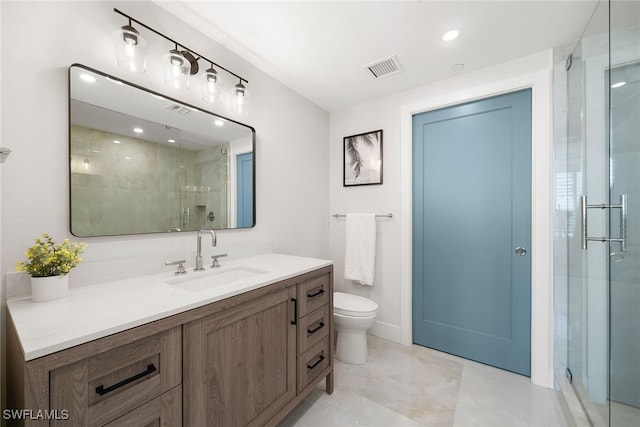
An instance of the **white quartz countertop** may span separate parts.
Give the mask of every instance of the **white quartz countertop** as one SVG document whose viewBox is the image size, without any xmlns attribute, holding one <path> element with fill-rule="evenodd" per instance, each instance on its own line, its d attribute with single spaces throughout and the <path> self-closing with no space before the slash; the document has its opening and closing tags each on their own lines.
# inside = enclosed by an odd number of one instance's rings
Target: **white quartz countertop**
<svg viewBox="0 0 640 427">
<path fill-rule="evenodd" d="M 7 306 L 12 318 L 27 361 L 154 321 L 271 284 L 298 275 L 331 265 L 333 261 L 269 253 L 250 257 L 233 259 L 221 258 L 222 268 L 196 272 L 189 268 L 187 275 L 176 275 L 172 272 L 144 276 L 70 289 L 67 297 L 58 300 L 36 303 L 32 302 L 30 296 L 8 300 Z M 261 270 L 261 274 L 201 290 L 190 290 L 166 282 L 178 278 L 194 277 L 228 271 L 240 267 Z"/>
</svg>

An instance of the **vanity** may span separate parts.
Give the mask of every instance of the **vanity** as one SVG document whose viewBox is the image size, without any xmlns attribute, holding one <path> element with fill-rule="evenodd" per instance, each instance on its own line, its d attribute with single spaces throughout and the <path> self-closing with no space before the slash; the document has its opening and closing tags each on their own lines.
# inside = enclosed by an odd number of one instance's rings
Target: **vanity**
<svg viewBox="0 0 640 427">
<path fill-rule="evenodd" d="M 226 261 L 222 267 L 183 275 L 165 273 L 72 289 L 65 299 L 33 304 L 29 297 L 8 300 L 7 363 L 8 409 L 28 409 L 19 421 L 10 421 L 8 425 L 129 426 L 276 426 L 324 380 L 327 393 L 333 393 L 333 325 L 332 321 L 333 269 L 331 261 L 275 254 L 265 254 Z"/>
</svg>

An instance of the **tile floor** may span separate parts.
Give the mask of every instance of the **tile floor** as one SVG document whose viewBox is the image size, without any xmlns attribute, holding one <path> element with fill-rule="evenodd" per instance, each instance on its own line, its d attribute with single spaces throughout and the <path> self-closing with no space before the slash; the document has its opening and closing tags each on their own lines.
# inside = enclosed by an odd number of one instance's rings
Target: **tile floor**
<svg viewBox="0 0 640 427">
<path fill-rule="evenodd" d="M 404 346 L 369 335 L 369 359 L 367 364 L 359 366 L 343 364 L 336 360 L 335 389 L 332 395 L 324 394 L 324 383 L 313 393 L 282 423 L 280 427 L 371 426 L 440 426 L 457 427 L 470 426 L 495 427 L 538 426 L 542 427 L 569 426 L 563 414 L 560 392 L 533 385 L 528 378 L 419 346 Z"/>
</svg>

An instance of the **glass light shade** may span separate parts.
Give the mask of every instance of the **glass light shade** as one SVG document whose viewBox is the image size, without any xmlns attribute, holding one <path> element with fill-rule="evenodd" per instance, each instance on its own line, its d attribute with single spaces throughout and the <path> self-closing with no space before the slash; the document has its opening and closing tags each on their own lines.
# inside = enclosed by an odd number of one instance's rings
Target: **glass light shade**
<svg viewBox="0 0 640 427">
<path fill-rule="evenodd" d="M 116 56 L 118 66 L 131 72 L 142 73 L 146 72 L 147 43 L 145 39 L 141 37 L 136 29 L 128 25 L 120 28 L 112 33 Z"/>
<path fill-rule="evenodd" d="M 187 90 L 189 86 L 189 80 L 191 69 L 191 63 L 183 56 L 181 52 L 176 49 L 172 49 L 165 57 L 164 69 L 165 83 L 168 87 L 181 90 Z"/>
<path fill-rule="evenodd" d="M 202 99 L 207 102 L 215 104 L 220 103 L 222 98 L 222 91 L 221 87 L 222 79 L 218 74 L 216 70 L 211 67 L 208 69 L 201 75 L 200 80 L 202 92 Z"/>
<path fill-rule="evenodd" d="M 241 115 L 246 115 L 248 110 L 248 105 L 247 98 L 249 97 L 249 93 L 245 86 L 241 82 L 232 87 L 232 109 L 234 113 Z"/>
</svg>

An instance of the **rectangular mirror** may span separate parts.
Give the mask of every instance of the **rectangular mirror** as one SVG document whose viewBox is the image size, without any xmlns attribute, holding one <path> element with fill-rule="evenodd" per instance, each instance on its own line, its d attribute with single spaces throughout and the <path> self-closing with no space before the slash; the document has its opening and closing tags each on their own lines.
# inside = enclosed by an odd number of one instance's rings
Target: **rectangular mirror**
<svg viewBox="0 0 640 427">
<path fill-rule="evenodd" d="M 246 228 L 255 226 L 255 130 L 251 127 L 178 101 L 79 64 L 73 64 L 69 71 L 70 228 L 73 235 L 82 237 L 220 229 Z"/>
</svg>

